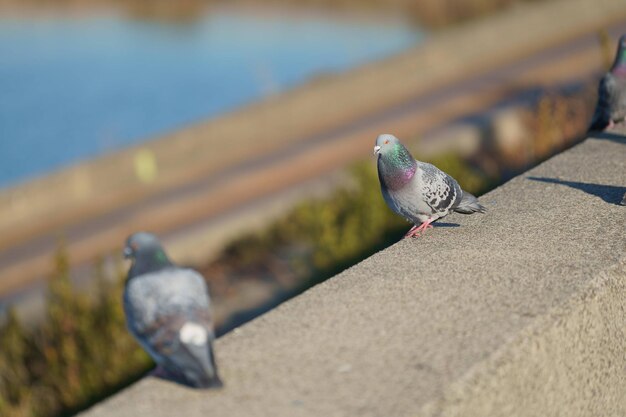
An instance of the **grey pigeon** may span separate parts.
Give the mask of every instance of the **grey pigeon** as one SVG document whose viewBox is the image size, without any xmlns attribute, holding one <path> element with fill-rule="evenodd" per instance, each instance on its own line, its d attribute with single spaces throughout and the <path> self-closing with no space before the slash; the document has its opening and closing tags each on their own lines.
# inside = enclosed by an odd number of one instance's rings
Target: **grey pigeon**
<svg viewBox="0 0 626 417">
<path fill-rule="evenodd" d="M 588 131 L 602 131 L 624 121 L 626 117 L 626 35 L 622 35 L 619 41 L 616 57 L 611 69 L 601 78 L 598 89 L 598 99 L 595 111 Z"/>
<path fill-rule="evenodd" d="M 425 230 L 432 227 L 431 223 L 447 215 L 452 211 L 470 215 L 475 212 L 486 213 L 485 209 L 472 194 L 462 190 L 454 179 L 433 165 L 415 160 L 406 148 L 395 136 L 388 134 L 378 136 L 374 149 L 374 153 L 379 156 L 377 162 L 379 179 L 383 197 L 390 208 L 414 224 L 404 237 L 417 237 Z"/>
<path fill-rule="evenodd" d="M 157 363 L 156 373 L 193 387 L 201 388 L 218 387 L 222 384 L 217 372 L 212 345 L 214 334 L 210 311 L 210 301 L 207 286 L 202 276 L 194 270 L 178 267 L 170 261 L 157 238 L 150 233 L 140 232 L 132 235 L 127 239 L 124 256 L 133 260 L 125 286 L 123 301 L 129 331 Z"/>
</svg>

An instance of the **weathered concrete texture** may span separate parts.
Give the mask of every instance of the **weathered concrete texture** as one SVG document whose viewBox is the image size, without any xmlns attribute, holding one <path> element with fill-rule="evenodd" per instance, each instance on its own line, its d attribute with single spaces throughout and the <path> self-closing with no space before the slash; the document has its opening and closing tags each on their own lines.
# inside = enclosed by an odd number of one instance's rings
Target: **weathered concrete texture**
<svg viewBox="0 0 626 417">
<path fill-rule="evenodd" d="M 555 157 L 480 198 L 490 211 L 485 215 L 454 215 L 419 239 L 401 241 L 218 340 L 216 352 L 226 388 L 214 392 L 196 391 L 149 377 L 83 414 L 89 416 L 330 416 L 626 416 L 626 210 L 619 204 L 626 189 L 626 137 L 608 135 L 588 141 Z"/>
</svg>

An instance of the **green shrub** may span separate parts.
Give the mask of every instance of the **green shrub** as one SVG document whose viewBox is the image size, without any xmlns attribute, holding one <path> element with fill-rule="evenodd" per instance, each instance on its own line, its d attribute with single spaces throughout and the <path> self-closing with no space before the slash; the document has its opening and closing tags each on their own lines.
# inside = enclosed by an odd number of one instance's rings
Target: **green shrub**
<svg viewBox="0 0 626 417">
<path fill-rule="evenodd" d="M 112 284 L 107 281 L 100 266 L 96 267 L 97 297 L 90 297 L 74 289 L 69 279 L 69 266 L 64 247 L 61 245 L 55 257 L 55 272 L 49 281 L 49 291 L 46 302 L 45 319 L 39 328 L 28 332 L 22 328 L 11 310 L 2 329 L 0 359 L 0 414 L 4 416 L 52 416 L 70 413 L 86 406 L 101 398 L 114 387 L 136 378 L 151 365 L 147 356 L 132 339 L 126 330 L 120 301 L 121 297 L 123 274 L 118 272 L 116 282 Z"/>
</svg>

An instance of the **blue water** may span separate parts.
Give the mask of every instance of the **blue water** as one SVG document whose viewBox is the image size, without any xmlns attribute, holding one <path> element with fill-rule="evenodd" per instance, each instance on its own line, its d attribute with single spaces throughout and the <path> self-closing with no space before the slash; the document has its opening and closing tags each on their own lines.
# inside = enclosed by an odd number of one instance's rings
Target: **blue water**
<svg viewBox="0 0 626 417">
<path fill-rule="evenodd" d="M 423 35 L 414 28 L 403 23 L 337 19 L 326 16 L 258 15 L 247 12 L 221 11 L 187 24 L 137 21 L 114 15 L 73 18 L 0 18 L 0 188 L 90 157 L 148 139 L 195 121 L 212 117 L 268 95 L 293 87 L 321 73 L 342 71 L 401 51 L 417 43 Z"/>
</svg>

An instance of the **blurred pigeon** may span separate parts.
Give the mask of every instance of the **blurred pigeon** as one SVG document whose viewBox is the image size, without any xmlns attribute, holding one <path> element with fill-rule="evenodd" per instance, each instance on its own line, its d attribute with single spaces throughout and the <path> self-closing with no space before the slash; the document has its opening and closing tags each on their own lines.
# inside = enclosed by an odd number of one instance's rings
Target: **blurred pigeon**
<svg viewBox="0 0 626 417">
<path fill-rule="evenodd" d="M 207 286 L 202 276 L 194 270 L 178 267 L 169 260 L 157 238 L 150 233 L 140 232 L 132 235 L 127 239 L 124 256 L 132 259 L 132 265 L 129 271 L 124 293 L 124 306 L 128 328 L 131 333 L 157 363 L 155 374 L 163 375 L 190 386 L 199 388 L 220 387 L 222 384 L 217 372 L 212 346 L 214 335 L 210 311 L 210 301 Z"/>
<path fill-rule="evenodd" d="M 378 155 L 378 174 L 384 199 L 390 208 L 414 224 L 404 237 L 418 237 L 425 229 L 432 228 L 431 223 L 447 215 L 452 211 L 467 214 L 476 212 L 485 213 L 486 210 L 473 195 L 462 190 L 454 179 L 433 165 L 415 160 L 409 152 L 395 136 L 388 134 L 383 134 L 377 137 L 374 153 Z"/>
<path fill-rule="evenodd" d="M 597 131 L 602 131 L 608 128 L 612 128 L 616 124 L 624 121 L 626 117 L 626 35 L 622 35 L 619 41 L 618 48 L 615 60 L 610 70 L 601 78 L 598 89 L 598 99 L 595 111 L 588 132 Z"/>
</svg>

